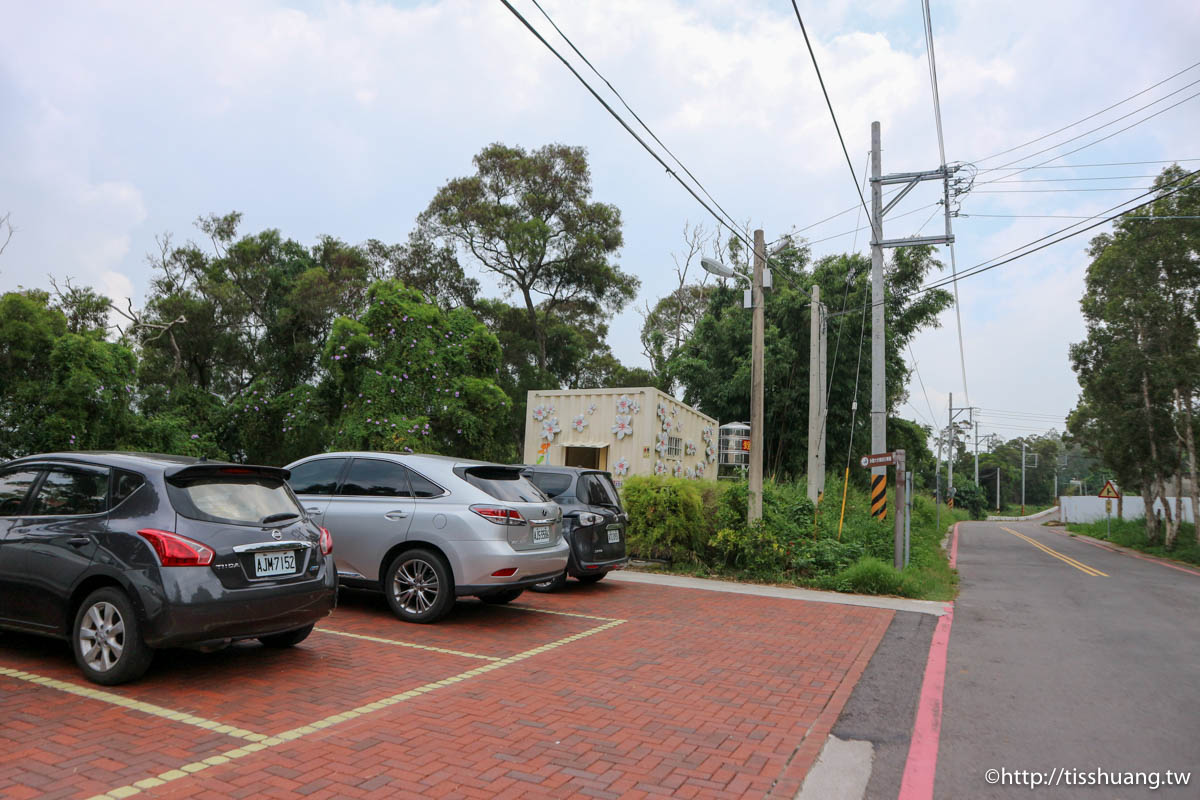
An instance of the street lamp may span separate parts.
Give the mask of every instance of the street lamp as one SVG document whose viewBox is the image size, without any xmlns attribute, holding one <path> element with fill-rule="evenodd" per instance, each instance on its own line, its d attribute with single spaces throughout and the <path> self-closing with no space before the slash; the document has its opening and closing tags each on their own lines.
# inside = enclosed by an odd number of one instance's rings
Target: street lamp
<svg viewBox="0 0 1200 800">
<path fill-rule="evenodd" d="M 752 353 L 750 434 L 751 442 L 748 481 L 748 522 L 752 523 L 762 518 L 763 454 L 763 429 L 764 425 L 763 390 L 764 317 L 763 294 L 765 258 L 765 243 L 762 229 L 754 231 L 754 263 L 752 276 L 707 257 L 702 257 L 701 265 L 707 272 L 723 278 L 741 277 L 751 284 L 749 292 L 749 306 L 752 310 Z"/>
</svg>

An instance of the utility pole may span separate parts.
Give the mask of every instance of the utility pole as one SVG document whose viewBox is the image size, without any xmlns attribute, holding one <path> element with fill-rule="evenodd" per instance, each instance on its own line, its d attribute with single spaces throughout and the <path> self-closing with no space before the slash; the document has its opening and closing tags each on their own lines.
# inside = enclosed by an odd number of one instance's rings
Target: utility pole
<svg viewBox="0 0 1200 800">
<path fill-rule="evenodd" d="M 935 530 L 941 531 L 940 524 L 940 511 L 942 502 L 941 495 L 941 482 L 940 478 L 941 474 L 942 446 L 945 437 L 939 434 L 938 439 L 938 449 L 937 460 L 935 464 Z"/>
<path fill-rule="evenodd" d="M 1025 481 L 1026 443 L 1022 440 L 1022 450 L 1021 495 L 1021 516 L 1025 516 Z"/>
<path fill-rule="evenodd" d="M 763 385 L 764 333 L 765 326 L 763 280 L 765 264 L 765 244 L 763 230 L 754 230 L 754 261 L 751 292 L 752 310 L 752 362 L 751 385 L 751 446 L 748 481 L 748 521 L 752 523 L 762 518 L 764 411 Z"/>
<path fill-rule="evenodd" d="M 974 408 L 972 408 L 972 416 L 974 424 L 974 448 L 975 452 L 974 465 L 974 480 L 976 485 L 979 486 L 979 430 L 978 421 L 974 419 Z"/>
<path fill-rule="evenodd" d="M 953 499 L 953 472 L 955 449 L 953 394 L 949 393 L 948 420 L 948 486 L 947 493 L 949 498 Z"/>
<path fill-rule="evenodd" d="M 871 188 L 872 330 L 872 375 L 871 442 L 873 453 L 880 454 L 886 452 L 886 400 L 883 256 L 883 249 L 931 244 L 948 244 L 954 241 L 949 224 L 950 215 L 948 177 L 959 168 L 942 166 L 934 170 L 883 175 L 881 165 L 881 141 L 880 122 L 871 123 Z M 943 180 L 946 221 L 946 233 L 942 235 L 909 237 L 889 240 L 883 238 L 883 219 L 918 183 L 927 180 Z M 871 481 L 871 515 L 879 519 L 886 517 L 886 467 L 873 467 Z M 905 184 L 883 206 L 882 187 L 891 184 Z"/>
<path fill-rule="evenodd" d="M 825 308 L 821 301 L 819 284 L 812 287 L 812 300 L 810 315 L 810 353 L 807 493 L 809 498 L 816 505 L 824 491 L 826 458 L 825 433 L 827 411 L 826 404 L 826 321 Z"/>
<path fill-rule="evenodd" d="M 871 452 L 877 454 L 886 452 L 885 331 L 882 227 L 883 211 L 882 205 L 881 134 L 879 121 L 873 121 L 871 127 L 871 164 L 872 228 L 871 255 L 872 339 L 871 343 L 872 365 Z M 871 481 L 871 514 L 881 520 L 886 517 L 886 467 L 873 467 Z"/>
<path fill-rule="evenodd" d="M 1001 507 L 1000 492 L 1001 468 L 999 464 L 997 464 L 996 471 L 996 510 L 999 511 Z"/>
</svg>

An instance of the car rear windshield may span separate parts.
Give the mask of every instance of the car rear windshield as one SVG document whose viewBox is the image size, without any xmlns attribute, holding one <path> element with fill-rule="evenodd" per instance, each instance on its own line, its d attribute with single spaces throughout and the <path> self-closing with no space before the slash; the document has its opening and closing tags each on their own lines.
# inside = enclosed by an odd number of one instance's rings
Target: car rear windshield
<svg viewBox="0 0 1200 800">
<path fill-rule="evenodd" d="M 621 507 L 618 493 L 612 483 L 608 474 L 597 472 L 586 475 L 587 490 L 585 498 L 581 496 L 585 493 L 580 491 L 581 499 L 592 505 Z"/>
<path fill-rule="evenodd" d="M 261 524 L 265 521 L 281 522 L 301 516 L 302 511 L 287 488 L 285 481 L 278 477 L 262 475 L 206 475 L 171 480 L 168 484 L 168 493 L 177 512 L 186 517 L 204 521 L 240 524 Z"/>
<path fill-rule="evenodd" d="M 526 474 L 528 478 L 540 489 L 551 498 L 557 498 L 571 486 L 572 478 L 571 474 L 543 472 L 534 471 Z"/>
<path fill-rule="evenodd" d="M 498 500 L 508 502 L 545 502 L 550 499 L 517 468 L 510 468 L 495 466 L 480 466 L 456 470 L 461 477 L 473 486 Z"/>
</svg>

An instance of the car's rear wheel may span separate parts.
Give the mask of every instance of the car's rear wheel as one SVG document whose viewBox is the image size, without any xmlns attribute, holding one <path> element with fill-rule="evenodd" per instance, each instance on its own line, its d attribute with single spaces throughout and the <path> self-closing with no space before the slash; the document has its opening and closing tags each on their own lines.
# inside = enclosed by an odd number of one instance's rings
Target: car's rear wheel
<svg viewBox="0 0 1200 800">
<path fill-rule="evenodd" d="M 294 646 L 305 640 L 310 634 L 314 628 L 314 623 L 304 627 L 282 633 L 259 637 L 259 640 L 264 646 L 272 648 L 286 648 Z"/>
<path fill-rule="evenodd" d="M 486 603 L 500 605 L 509 603 L 518 598 L 523 592 L 523 588 L 516 588 L 479 596 L 481 600 Z"/>
<path fill-rule="evenodd" d="M 577 578 L 581 583 L 592 584 L 602 580 L 607 575 L 607 571 L 603 571 L 605 572 L 591 573 L 577 576 Z"/>
<path fill-rule="evenodd" d="M 444 616 L 452 609 L 455 600 L 454 587 L 449 567 L 440 555 L 430 550 L 420 548 L 403 552 L 392 561 L 384 576 L 384 587 L 388 602 L 394 614 L 402 620 L 418 623 L 432 623 Z"/>
<path fill-rule="evenodd" d="M 548 580 L 535 584 L 530 587 L 535 592 L 547 593 L 557 591 L 563 587 L 567 580 L 567 574 L 565 570 L 562 573 Z"/>
<path fill-rule="evenodd" d="M 114 685 L 137 679 L 145 673 L 153 658 L 153 650 L 146 645 L 141 635 L 140 624 L 128 596 L 119 588 L 105 587 L 92 592 L 79 607 L 72 628 L 72 643 L 76 661 L 86 678 L 101 685 Z"/>
</svg>

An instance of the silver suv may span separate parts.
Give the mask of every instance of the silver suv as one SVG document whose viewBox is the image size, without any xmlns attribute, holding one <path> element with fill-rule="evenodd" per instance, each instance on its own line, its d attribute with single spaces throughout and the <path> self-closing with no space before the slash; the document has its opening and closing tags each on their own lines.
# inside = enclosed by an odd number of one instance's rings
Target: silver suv
<svg viewBox="0 0 1200 800">
<path fill-rule="evenodd" d="M 406 455 L 383 452 L 333 452 L 305 458 L 288 465 L 290 485 L 314 522 L 330 530 L 337 545 L 336 564 L 341 585 L 383 590 L 394 613 L 403 620 L 424 623 L 434 622 L 450 611 L 457 596 L 477 596 L 486 602 L 507 603 L 519 596 L 525 588 L 563 573 L 569 549 L 562 536 L 562 512 L 558 506 L 520 472 L 519 468 L 433 455 Z"/>
</svg>

